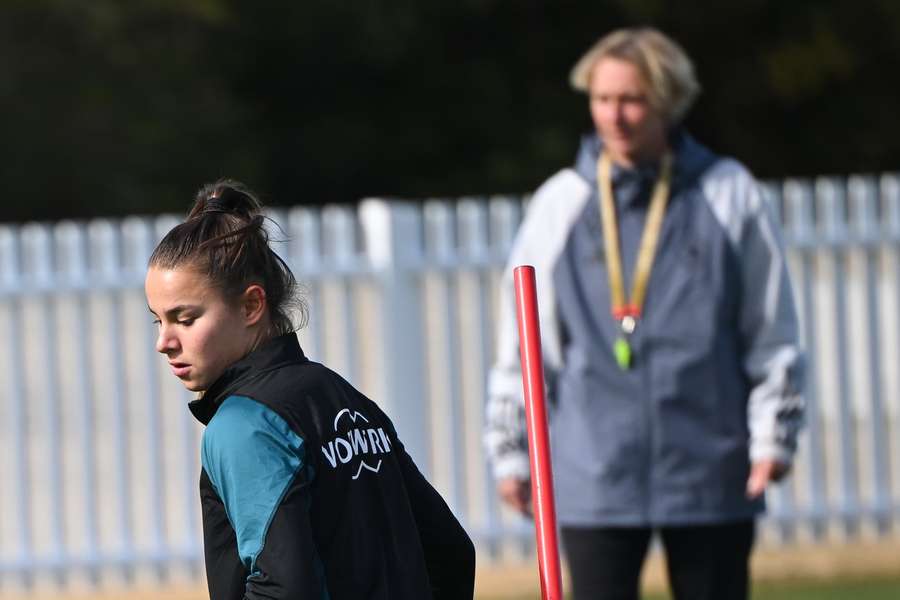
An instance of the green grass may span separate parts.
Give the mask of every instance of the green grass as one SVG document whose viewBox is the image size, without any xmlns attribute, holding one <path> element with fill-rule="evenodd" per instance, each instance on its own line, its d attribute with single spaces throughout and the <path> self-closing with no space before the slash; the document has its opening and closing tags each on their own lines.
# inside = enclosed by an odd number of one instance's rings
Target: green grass
<svg viewBox="0 0 900 600">
<path fill-rule="evenodd" d="M 879 579 L 865 580 L 817 581 L 799 581 L 776 584 L 770 583 L 755 585 L 752 591 L 752 600 L 900 600 L 900 579 Z M 655 596 L 652 600 L 659 600 L 668 599 L 669 595 Z"/>
<path fill-rule="evenodd" d="M 752 600 L 900 600 L 900 577 L 888 579 L 884 578 L 875 578 L 867 580 L 811 581 L 794 581 L 775 584 L 771 583 L 762 583 L 754 586 Z M 668 593 L 645 596 L 644 600 L 670 600 Z M 539 594 L 522 598 L 519 600 L 540 600 Z"/>
</svg>

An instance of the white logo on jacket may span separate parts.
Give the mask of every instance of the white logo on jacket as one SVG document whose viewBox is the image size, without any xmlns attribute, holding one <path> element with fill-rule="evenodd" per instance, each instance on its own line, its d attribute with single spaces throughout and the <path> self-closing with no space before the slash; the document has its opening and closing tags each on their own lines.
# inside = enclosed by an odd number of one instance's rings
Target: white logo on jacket
<svg viewBox="0 0 900 600">
<path fill-rule="evenodd" d="M 358 467 L 352 479 L 357 480 L 364 468 L 378 474 L 383 460 L 379 459 L 374 467 L 366 462 L 365 456 L 370 454 L 374 456 L 391 452 L 391 445 L 388 437 L 382 428 L 366 428 L 357 426 L 344 433 L 338 435 L 322 447 L 322 451 L 331 467 L 336 469 L 339 464 L 348 464 L 357 456 L 362 456 Z M 353 425 L 361 425 L 358 420 L 369 424 L 368 418 L 358 412 L 345 408 L 338 412 L 334 420 L 333 427 L 336 434 L 341 423 L 342 417 L 346 416 Z"/>
</svg>

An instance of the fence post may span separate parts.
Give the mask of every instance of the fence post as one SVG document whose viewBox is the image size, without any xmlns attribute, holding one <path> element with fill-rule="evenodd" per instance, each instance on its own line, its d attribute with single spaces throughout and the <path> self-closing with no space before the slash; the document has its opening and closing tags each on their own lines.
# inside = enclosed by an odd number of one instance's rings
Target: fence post
<svg viewBox="0 0 900 600">
<path fill-rule="evenodd" d="M 39 340 L 42 347 L 40 375 L 42 382 L 39 393 L 42 397 L 35 414 L 40 414 L 46 438 L 41 441 L 47 456 L 46 470 L 41 478 L 52 500 L 49 509 L 40 519 L 49 525 L 49 545 L 47 557 L 50 572 L 61 586 L 65 583 L 64 574 L 65 557 L 64 520 L 66 497 L 63 481 L 62 460 L 63 455 L 62 442 L 63 427 L 60 403 L 59 350 L 57 315 L 53 290 L 57 287 L 54 245 L 50 229 L 46 225 L 30 224 L 22 228 L 22 240 L 25 260 L 23 265 L 30 276 L 38 294 L 32 301 L 37 303 L 40 308 Z"/>
<path fill-rule="evenodd" d="M 322 257 L 320 228 L 321 220 L 318 212 L 308 208 L 295 208 L 290 211 L 287 222 L 290 250 L 291 265 L 301 282 L 309 311 L 309 320 L 306 324 L 310 332 L 310 346 L 304 346 L 304 350 L 308 357 L 314 360 L 323 361 L 325 354 L 324 336 L 322 319 L 317 314 L 322 305 L 321 280 L 322 270 Z"/>
<path fill-rule="evenodd" d="M 885 225 L 885 239 L 894 261 L 894 281 L 895 301 L 890 310 L 900 313 L 900 267 L 900 174 L 891 173 L 881 176 L 879 185 L 882 209 L 882 218 Z M 892 401 L 893 407 L 888 410 L 890 427 L 889 436 L 897 436 L 900 431 L 900 398 L 894 397 Z M 900 479 L 900 446 L 896 446 L 895 451 L 895 456 L 891 456 L 888 462 L 893 464 L 893 470 L 895 481 Z M 892 496 L 891 501 L 894 514 L 900 514 L 900 498 Z M 894 331 L 893 339 L 900 339 L 900 332 Z"/>
<path fill-rule="evenodd" d="M 478 447 L 483 450 L 483 438 L 486 425 L 486 399 L 488 372 L 492 362 L 493 350 L 491 289 L 492 281 L 490 269 L 491 263 L 489 207 L 486 200 L 469 198 L 462 201 L 459 206 L 460 240 L 461 252 L 466 263 L 472 265 L 475 288 L 474 294 L 475 310 L 476 343 L 467 352 L 476 355 L 478 390 L 478 409 L 474 415 L 474 426 L 478 434 Z M 499 556 L 502 525 L 500 521 L 499 501 L 489 463 L 482 451 L 478 474 L 483 488 L 481 501 L 482 511 L 480 530 L 488 554 L 493 560 Z M 470 531 L 473 524 L 470 520 Z"/>
<path fill-rule="evenodd" d="M 91 346 L 92 324 L 89 292 L 91 281 L 89 276 L 86 228 L 73 222 L 64 222 L 55 230 L 60 250 L 60 276 L 65 286 L 71 289 L 74 306 L 74 376 L 74 401 L 77 406 L 77 428 L 80 447 L 81 484 L 83 501 L 83 508 L 78 517 L 81 525 L 82 554 L 89 579 L 94 585 L 100 582 L 99 551 L 97 470 L 96 425 L 96 415 Z"/>
<path fill-rule="evenodd" d="M 826 483 L 826 470 L 823 456 L 825 449 L 822 402 L 818 387 L 818 341 L 820 332 L 818 328 L 814 292 L 816 273 L 816 256 L 818 249 L 814 242 L 816 238 L 815 228 L 813 190 L 809 181 L 787 180 L 784 185 L 784 194 L 786 213 L 786 232 L 800 255 L 801 271 L 799 280 L 803 322 L 804 345 L 806 350 L 807 376 L 804 388 L 808 442 L 807 458 L 810 468 L 807 483 L 810 506 L 809 512 L 812 535 L 817 541 L 826 534 L 826 522 L 828 509 Z"/>
<path fill-rule="evenodd" d="M 883 404 L 881 360 L 879 293 L 879 262 L 881 226 L 877 215 L 878 189 L 874 178 L 855 176 L 848 181 L 851 223 L 863 246 L 865 257 L 865 287 L 868 337 L 868 378 L 870 382 L 869 414 L 870 470 L 874 492 L 871 506 L 878 532 L 883 535 L 890 527 L 890 472 L 888 458 L 889 451 L 887 443 L 885 427 L 886 415 Z"/>
<path fill-rule="evenodd" d="M 14 294 L 26 284 L 21 262 L 21 241 L 18 229 L 3 226 L 0 230 L 0 287 L 9 293 L 9 305 L 7 311 L 7 342 L 4 347 L 8 362 L 7 366 L 10 380 L 5 385 L 10 404 L 7 422 L 11 449 L 14 492 L 13 509 L 16 515 L 17 527 L 15 538 L 16 548 L 13 571 L 18 573 L 22 586 L 27 589 L 33 582 L 34 555 L 32 521 L 32 480 L 29 465 L 31 458 L 27 434 L 29 425 L 28 402 L 24 371 L 23 353 L 19 351 L 24 345 L 23 318 L 24 297 Z"/>
<path fill-rule="evenodd" d="M 445 389 L 446 404 L 442 407 L 442 428 L 446 431 L 450 451 L 449 504 L 459 518 L 465 521 L 466 513 L 466 481 L 465 472 L 466 454 L 465 449 L 464 398 L 461 381 L 462 375 L 459 292 L 459 258 L 456 246 L 456 235 L 457 225 L 454 207 L 450 202 L 434 200 L 424 204 L 424 217 L 426 240 L 425 248 L 429 261 L 435 263 L 439 271 L 439 292 L 431 308 L 437 311 L 440 316 L 443 353 L 440 359 L 444 366 L 435 377 Z"/>
<path fill-rule="evenodd" d="M 354 222 L 351 210 L 343 207 L 326 207 L 322 213 L 323 238 L 326 243 L 325 251 L 326 265 L 332 265 L 340 275 L 339 280 L 338 310 L 341 318 L 343 352 L 340 365 L 341 374 L 353 385 L 359 385 L 361 376 L 358 357 L 357 328 L 357 314 L 355 309 L 353 277 L 352 273 L 356 256 Z"/>
<path fill-rule="evenodd" d="M 860 507 L 857 449 L 856 415 L 852 402 L 852 392 L 849 359 L 848 301 L 846 265 L 849 234 L 847 230 L 846 203 L 844 181 L 836 178 L 820 178 L 816 181 L 817 211 L 821 216 L 821 233 L 823 240 L 830 248 L 830 261 L 833 272 L 836 333 L 836 354 L 839 412 L 840 452 L 840 479 L 841 499 L 840 512 L 846 536 L 853 539 L 858 533 L 861 512 Z"/>
<path fill-rule="evenodd" d="M 426 396 L 424 350 L 424 319 L 422 313 L 420 270 L 422 263 L 422 213 L 416 205 L 379 199 L 365 199 L 361 204 L 359 213 L 368 260 L 375 271 L 380 290 L 382 365 L 382 384 L 378 400 L 392 419 L 402 441 L 422 472 L 427 476 L 430 470 L 428 419 L 428 400 Z"/>
<path fill-rule="evenodd" d="M 122 256 L 121 232 L 116 221 L 100 220 L 90 224 L 91 254 L 96 267 L 95 284 L 106 290 L 108 309 L 106 319 L 110 328 L 103 333 L 108 336 L 106 342 L 109 359 L 107 370 L 110 376 L 111 410 L 110 421 L 103 426 L 110 428 L 112 441 L 112 466 L 114 486 L 113 498 L 115 503 L 117 544 L 113 560 L 120 565 L 123 576 L 129 584 L 133 582 L 135 565 L 134 523 L 132 515 L 132 479 L 134 475 L 131 467 L 129 431 L 130 418 L 127 393 L 123 312 L 123 291 L 115 285 L 126 276 L 121 266 Z"/>
<path fill-rule="evenodd" d="M 148 319 L 130 327 L 135 333 L 140 332 L 138 339 L 142 345 L 137 351 L 143 356 L 144 372 L 140 386 L 146 395 L 142 409 L 145 420 L 140 429 L 146 432 L 145 443 L 148 493 L 149 499 L 145 521 L 149 530 L 149 544 L 150 560 L 159 581 L 164 581 L 167 575 L 167 568 L 169 547 L 166 531 L 166 480 L 164 451 L 161 442 L 163 438 L 162 425 L 161 389 L 159 378 L 159 365 L 162 361 L 155 349 L 157 329 Z M 126 277 L 134 277 L 136 282 L 143 280 L 148 261 L 157 242 L 152 222 L 144 218 L 129 217 L 120 224 L 123 248 L 127 259 L 122 266 Z"/>
</svg>

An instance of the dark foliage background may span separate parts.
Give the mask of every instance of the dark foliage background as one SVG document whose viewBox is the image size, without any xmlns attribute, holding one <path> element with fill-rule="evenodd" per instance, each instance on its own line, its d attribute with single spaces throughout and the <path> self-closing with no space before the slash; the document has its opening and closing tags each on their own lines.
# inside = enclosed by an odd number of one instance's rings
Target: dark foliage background
<svg viewBox="0 0 900 600">
<path fill-rule="evenodd" d="M 762 177 L 894 170 L 900 165 L 900 2 L 889 0 L 751 0 L 674 2 L 641 0 L 527 2 L 522 0 L 386 1 L 95 0 L 0 0 L 0 129 L 2 133 L 0 222 L 185 210 L 199 184 L 226 175 L 246 181 L 273 204 L 351 202 L 373 194 L 417 198 L 531 190 L 549 174 L 572 160 L 579 134 L 590 128 L 584 98 L 568 90 L 567 73 L 580 54 L 604 32 L 623 25 L 653 24 L 679 40 L 695 60 L 705 92 L 687 122 L 697 136 L 718 151 L 736 155 Z"/>
</svg>

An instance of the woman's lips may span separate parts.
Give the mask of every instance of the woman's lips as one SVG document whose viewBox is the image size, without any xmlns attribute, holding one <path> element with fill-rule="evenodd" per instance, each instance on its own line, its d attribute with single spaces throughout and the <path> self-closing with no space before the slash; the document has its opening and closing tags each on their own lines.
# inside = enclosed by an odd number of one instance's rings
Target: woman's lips
<svg viewBox="0 0 900 600">
<path fill-rule="evenodd" d="M 185 363 L 169 363 L 172 369 L 175 376 L 179 378 L 183 378 L 186 377 L 190 369 L 190 365 Z"/>
</svg>

